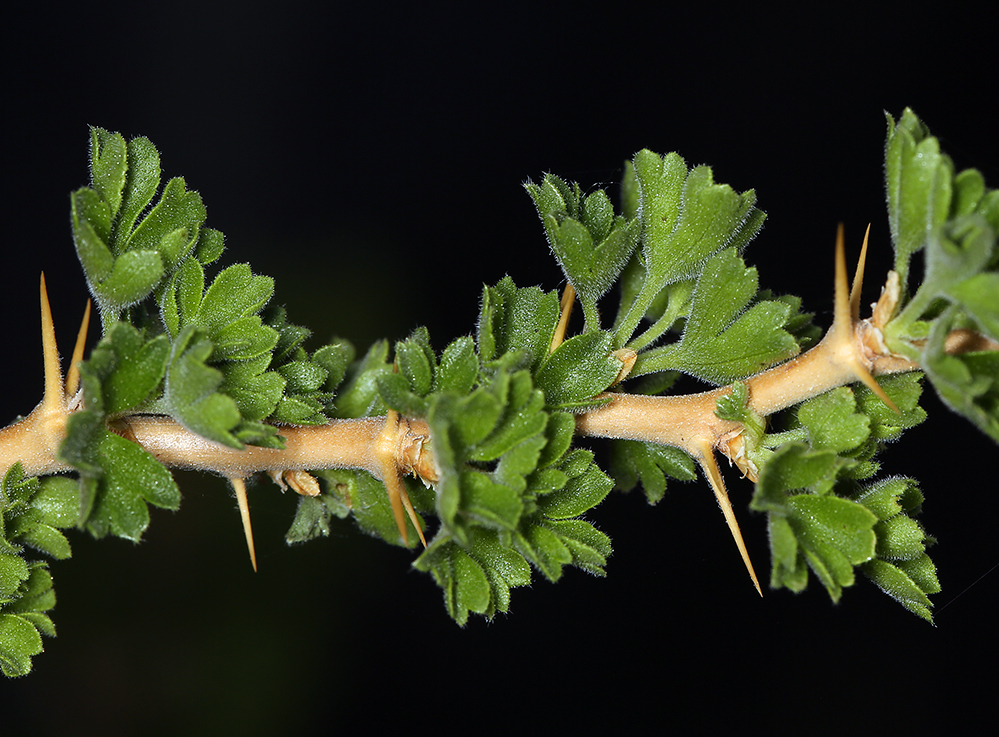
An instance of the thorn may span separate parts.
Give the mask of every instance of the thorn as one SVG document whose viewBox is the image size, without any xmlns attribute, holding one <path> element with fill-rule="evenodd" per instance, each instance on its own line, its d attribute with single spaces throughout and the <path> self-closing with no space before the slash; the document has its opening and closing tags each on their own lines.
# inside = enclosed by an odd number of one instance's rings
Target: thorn
<svg viewBox="0 0 999 737">
<path fill-rule="evenodd" d="M 852 286 L 850 295 L 851 315 L 853 321 L 857 321 L 859 318 L 861 294 L 865 268 L 868 243 L 871 225 L 868 224 L 865 234 L 859 259 Z"/>
<path fill-rule="evenodd" d="M 427 549 L 427 543 L 422 528 L 422 526 L 403 483 L 401 490 L 401 495 L 402 501 L 406 509 L 408 515 L 419 536 L 424 548 Z"/>
<path fill-rule="evenodd" d="M 91 300 L 88 299 L 84 314 L 78 334 L 66 380 L 66 396 L 71 397 L 76 393 L 79 382 L 79 373 L 78 364 L 83 358 L 85 347 L 91 312 Z"/>
<path fill-rule="evenodd" d="M 841 343 L 853 345 L 854 335 L 854 325 L 859 316 L 860 295 L 870 226 L 865 237 L 852 289 L 848 294 L 843 224 L 840 222 L 837 233 L 835 263 L 834 316 L 834 322 L 829 335 Z M 897 414 L 901 412 L 876 381 L 866 366 L 857 355 L 855 347 L 842 359 L 848 363 L 856 378 L 863 383 L 890 408 Z"/>
<path fill-rule="evenodd" d="M 393 467 L 383 474 L 383 481 L 387 490 L 396 524 L 405 546 L 408 547 L 408 530 L 403 512 L 404 507 L 418 534 L 425 549 L 427 545 L 421 525 L 410 500 L 400 473 L 397 468 Z"/>
<path fill-rule="evenodd" d="M 394 459 L 393 444 L 393 431 L 398 425 L 398 414 L 396 410 L 389 410 L 386 416 L 384 429 L 379 439 L 377 454 L 382 480 L 386 488 L 396 524 L 405 546 L 408 547 L 408 533 L 403 515 L 402 500 L 402 481 Z"/>
<path fill-rule="evenodd" d="M 50 305 L 48 297 L 44 273 L 42 272 L 40 282 L 40 296 L 44 377 L 44 392 L 42 404 L 44 412 L 56 412 L 62 410 L 65 401 L 59 357 Z"/>
<path fill-rule="evenodd" d="M 239 508 L 242 523 L 248 550 L 253 568 L 256 573 L 257 566 L 252 528 L 244 478 L 232 477 L 229 480 L 233 487 Z"/>
<path fill-rule="evenodd" d="M 762 596 L 762 591 L 746 547 L 720 472 L 710 445 L 706 444 L 700 449 L 698 461 L 715 495 L 740 554 L 757 592 Z"/>
<path fill-rule="evenodd" d="M 873 376 L 866 367 L 858 362 L 853 366 L 855 376 L 866 386 L 893 411 L 897 414 L 901 414 L 900 410 L 884 391 Z"/>
<path fill-rule="evenodd" d="M 397 458 L 399 418 L 397 411 L 388 410 L 383 431 L 378 441 L 375 452 L 382 481 L 386 488 L 396 524 L 404 544 L 408 548 L 408 530 L 403 512 L 404 507 L 415 527 L 424 546 L 427 545 L 420 523 L 404 485 Z"/>
<path fill-rule="evenodd" d="M 835 255 L 834 308 L 834 316 L 833 325 L 830 332 L 835 333 L 848 333 L 852 334 L 853 320 L 851 305 L 851 298 L 848 288 L 848 281 L 845 257 L 844 232 L 844 226 L 840 222 L 837 232 Z"/>
<path fill-rule="evenodd" d="M 570 318 L 575 300 L 576 293 L 572 283 L 567 283 L 561 299 L 560 308 L 560 318 L 550 344 L 548 353 L 551 354 L 561 345 L 564 340 Z"/>
</svg>

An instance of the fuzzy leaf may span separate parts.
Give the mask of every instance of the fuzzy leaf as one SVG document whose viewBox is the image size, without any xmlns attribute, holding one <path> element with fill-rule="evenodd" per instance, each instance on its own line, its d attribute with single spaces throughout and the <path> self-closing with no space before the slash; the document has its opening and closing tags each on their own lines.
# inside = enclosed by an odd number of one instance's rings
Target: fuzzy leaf
<svg viewBox="0 0 999 737">
<path fill-rule="evenodd" d="M 474 341 L 468 337 L 463 337 L 455 340 L 445 349 L 440 358 L 440 364 L 434 378 L 434 391 L 449 391 L 460 395 L 469 394 L 478 376 L 479 364 L 474 348 Z"/>
<path fill-rule="evenodd" d="M 117 214 L 122 200 L 122 193 L 126 183 L 126 172 L 128 168 L 125 139 L 118 133 L 113 133 L 97 127 L 90 127 L 91 139 L 91 182 L 94 190 L 107 205 L 111 218 Z"/>
<path fill-rule="evenodd" d="M 158 152 L 147 138 L 141 137 L 130 140 L 127 144 L 127 173 L 122 203 L 115 220 L 115 242 L 123 241 L 131 232 L 137 219 L 146 209 L 152 201 L 159 186 L 161 172 Z"/>
<path fill-rule="evenodd" d="M 867 416 L 856 412 L 856 404 L 853 390 L 848 387 L 840 387 L 817 397 L 802 404 L 798 411 L 798 419 L 809 431 L 809 442 L 813 448 L 833 451 L 839 453 L 854 449 L 866 440 L 870 433 L 870 421 Z"/>
<path fill-rule="evenodd" d="M 349 510 L 362 530 L 368 534 L 378 537 L 393 545 L 406 546 L 399 533 L 385 487 L 382 483 L 366 472 L 346 470 L 321 470 L 313 473 L 325 482 L 326 490 L 319 498 L 326 510 L 321 510 L 310 504 L 301 520 L 296 519 L 287 541 L 293 542 L 305 535 L 327 534 L 329 521 L 332 516 L 345 517 Z M 406 522 L 408 529 L 408 548 L 419 544 L 419 537 L 407 515 Z M 410 487 L 410 498 L 419 499 L 414 489 Z"/>
<path fill-rule="evenodd" d="M 577 517 L 601 503 L 613 487 L 615 483 L 603 473 L 597 465 L 593 463 L 593 454 L 589 451 L 578 449 L 570 452 L 561 467 L 569 477 L 568 482 L 560 489 L 544 496 L 539 500 L 538 507 L 542 514 L 551 519 L 567 519 Z M 582 472 L 573 474 L 568 472 L 568 466 L 573 465 L 583 465 Z"/>
<path fill-rule="evenodd" d="M 889 115 L 885 170 L 887 183 L 889 221 L 896 258 L 895 270 L 900 274 L 903 288 L 906 284 L 909 260 L 913 254 L 923 248 L 931 232 L 945 221 L 949 213 L 952 189 L 953 166 L 949 158 L 940 152 L 937 139 L 929 135 L 929 131 L 908 107 L 897 122 Z"/>
<path fill-rule="evenodd" d="M 664 497 L 667 486 L 667 479 L 672 478 L 685 481 L 694 481 L 697 477 L 695 463 L 691 457 L 679 449 L 652 443 L 627 440 L 615 440 L 611 446 L 611 462 L 610 469 L 618 488 L 627 491 L 632 489 L 640 482 L 649 504 L 655 504 Z"/>
<path fill-rule="evenodd" d="M 583 302 L 587 315 L 595 315 L 595 304 L 613 285 L 637 245 L 640 226 L 638 219 L 627 220 L 615 216 L 609 199 L 603 191 L 595 191 L 583 199 L 578 185 L 570 185 L 548 173 L 540 186 L 529 182 L 524 187 L 532 197 L 545 228 L 551 248 L 568 279 L 572 283 Z"/>
<path fill-rule="evenodd" d="M 883 591 L 901 604 L 907 609 L 918 616 L 932 623 L 931 603 L 924 590 L 900 567 L 880 559 L 867 562 L 862 567 L 863 572 Z"/>
<path fill-rule="evenodd" d="M 192 432 L 231 447 L 240 449 L 244 446 L 231 432 L 241 421 L 239 409 L 233 399 L 217 392 L 223 380 L 223 373 L 205 364 L 213 352 L 213 345 L 204 332 L 192 324 L 182 329 L 173 345 L 166 375 L 164 400 L 172 416 Z"/>
<path fill-rule="evenodd" d="M 559 300 L 554 292 L 546 293 L 535 287 L 518 289 L 511 278 L 506 277 L 493 287 L 488 287 L 484 290 L 482 306 L 479 319 L 478 341 L 480 356 L 483 361 L 492 361 L 507 353 L 514 352 L 524 352 L 528 365 L 536 368 L 547 355 L 559 316 Z"/>
<path fill-rule="evenodd" d="M 99 443 L 99 454 L 105 460 L 96 500 L 91 514 L 87 521 L 87 528 L 97 537 L 110 533 L 136 542 L 140 540 L 149 522 L 147 503 L 174 510 L 179 507 L 180 493 L 169 471 L 138 445 L 111 433 L 106 433 Z"/>
<path fill-rule="evenodd" d="M 612 338 L 610 334 L 602 331 L 593 331 L 567 339 L 552 353 L 543 360 L 535 376 L 535 381 L 545 394 L 545 401 L 549 407 L 566 410 L 580 409 L 593 406 L 595 396 L 609 387 L 615 380 L 621 369 L 621 361 L 612 356 Z"/>
<path fill-rule="evenodd" d="M 641 354 L 632 374 L 677 369 L 719 385 L 748 376 L 796 353 L 799 347 L 793 337 L 783 329 L 790 315 L 790 305 L 780 301 L 762 301 L 749 306 L 757 291 L 758 282 L 755 268 L 747 268 L 735 250 L 724 250 L 709 261 L 695 289 L 690 314 L 681 341 Z"/>
<path fill-rule="evenodd" d="M 100 380 L 104 414 L 115 415 L 138 406 L 156 389 L 164 375 L 170 350 L 169 340 L 163 334 L 145 342 L 138 330 L 126 323 L 115 322 L 81 368 L 85 372 L 93 371 Z"/>
<path fill-rule="evenodd" d="M 658 294 L 667 285 L 696 277 L 712 255 L 726 247 L 738 253 L 762 227 L 764 214 L 755 208 L 755 194 L 752 190 L 739 194 L 726 185 L 715 184 L 710 167 L 698 166 L 688 172 L 684 160 L 673 152 L 663 157 L 644 149 L 634 157 L 634 170 L 640 195 L 642 283 L 639 293 L 628 304 L 627 316 L 617 322 L 615 344 L 622 345 L 626 343 Z"/>
<path fill-rule="evenodd" d="M 199 229 L 207 217 L 207 213 L 199 193 L 187 190 L 184 179 L 178 177 L 170 180 L 164 188 L 159 201 L 145 216 L 130 234 L 121 234 L 128 239 L 123 245 L 126 250 L 155 250 L 161 254 L 165 266 L 171 271 L 191 252 L 198 240 Z"/>
<path fill-rule="evenodd" d="M 148 250 L 128 251 L 117 258 L 109 276 L 100 282 L 91 284 L 91 289 L 101 304 L 110 309 L 119 310 L 145 299 L 162 278 L 164 273 L 163 264 L 160 256 L 156 251 Z"/>
<path fill-rule="evenodd" d="M 0 613 L 0 669 L 6 677 L 18 677 L 28 674 L 32 667 L 31 658 L 43 651 L 41 639 L 37 628 L 22 616 Z"/>
<path fill-rule="evenodd" d="M 839 465 L 835 453 L 830 450 L 812 451 L 802 444 L 789 443 L 778 450 L 761 471 L 751 508 L 768 512 L 771 535 L 772 568 L 771 586 L 800 591 L 805 585 L 804 565 L 810 567 L 826 588 L 833 601 L 838 601 L 843 587 L 853 585 L 854 567 L 874 557 L 876 538 L 873 530 L 877 517 L 862 504 L 824 492 Z M 822 493 L 788 493 L 811 487 Z"/>
</svg>

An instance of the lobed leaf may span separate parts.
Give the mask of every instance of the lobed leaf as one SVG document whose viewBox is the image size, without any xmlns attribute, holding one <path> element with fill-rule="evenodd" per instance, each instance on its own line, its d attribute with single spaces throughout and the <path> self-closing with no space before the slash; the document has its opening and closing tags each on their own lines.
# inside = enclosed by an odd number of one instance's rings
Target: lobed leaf
<svg viewBox="0 0 999 737">
<path fill-rule="evenodd" d="M 755 268 L 747 268 L 735 250 L 724 250 L 712 258 L 705 267 L 694 291 L 689 315 L 683 335 L 679 342 L 648 351 L 640 355 L 632 372 L 636 376 L 654 371 L 679 370 L 715 384 L 724 384 L 753 374 L 797 353 L 799 349 L 796 341 L 784 328 L 790 316 L 790 305 L 781 301 L 763 301 L 749 304 L 757 292 L 758 281 Z"/>
</svg>

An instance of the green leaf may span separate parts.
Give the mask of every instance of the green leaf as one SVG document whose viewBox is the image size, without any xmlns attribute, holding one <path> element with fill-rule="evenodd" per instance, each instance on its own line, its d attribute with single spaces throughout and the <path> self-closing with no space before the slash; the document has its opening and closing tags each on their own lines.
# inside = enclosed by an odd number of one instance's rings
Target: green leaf
<svg viewBox="0 0 999 737">
<path fill-rule="evenodd" d="M 590 523 L 579 519 L 566 519 L 549 522 L 550 528 L 559 538 L 562 543 L 569 551 L 572 557 L 572 565 L 582 569 L 594 575 L 604 576 L 607 559 L 612 551 L 609 537 L 598 530 Z"/>
<path fill-rule="evenodd" d="M 251 360 L 227 362 L 220 367 L 224 377 L 218 391 L 234 400 L 243 419 L 250 421 L 260 421 L 270 416 L 275 410 L 284 393 L 286 382 L 278 372 L 267 370 L 271 362 L 270 353 Z"/>
<path fill-rule="evenodd" d="M 410 339 L 396 344 L 396 361 L 400 372 L 406 379 L 412 392 L 417 396 L 422 397 L 426 396 L 431 390 L 436 366 L 433 354 L 429 349 L 429 345 L 423 346 L 417 340 Z"/>
<path fill-rule="evenodd" d="M 146 342 L 138 331 L 128 323 L 116 322 L 106 332 L 105 336 L 91 354 L 90 358 L 81 366 L 81 371 L 88 374 L 92 372 L 100 382 L 104 414 L 116 415 L 137 407 L 148 398 L 158 386 L 165 373 L 167 360 L 170 352 L 170 344 L 166 336 L 159 335 Z"/>
<path fill-rule="evenodd" d="M 50 526 L 57 528 L 68 528 L 76 525 L 79 506 L 79 495 L 78 484 L 76 480 L 63 476 L 53 476 L 41 479 L 39 489 L 32 499 L 32 506 L 41 512 L 43 521 Z"/>
<path fill-rule="evenodd" d="M 631 374 L 635 376 L 653 371 L 680 370 L 716 384 L 724 384 L 753 374 L 797 353 L 799 345 L 784 328 L 790 314 L 790 305 L 780 301 L 763 301 L 750 305 L 758 286 L 756 268 L 747 268 L 735 250 L 724 250 L 709 261 L 695 289 L 690 314 L 683 336 L 679 342 L 641 353 Z"/>
<path fill-rule="evenodd" d="M 992 272 L 978 274 L 952 286 L 948 291 L 949 296 L 953 297 L 984 332 L 994 339 L 999 339 L 999 284 L 999 273 Z"/>
<path fill-rule="evenodd" d="M 952 306 L 935 321 L 923 351 L 923 367 L 941 399 L 952 409 L 965 417 L 995 441 L 999 442 L 999 353 L 991 351 L 949 355 L 946 350 L 946 342 L 948 334 L 959 318 L 958 310 Z"/>
<path fill-rule="evenodd" d="M 603 191 L 595 191 L 583 199 L 578 185 L 570 185 L 548 173 L 540 186 L 529 182 L 524 187 L 533 198 L 553 252 L 583 303 L 588 329 L 597 329 L 595 304 L 612 286 L 628 261 L 638 242 L 640 224 L 638 220 L 615 217 L 609 198 Z"/>
<path fill-rule="evenodd" d="M 393 373 L 376 376 L 378 391 L 386 406 L 404 415 L 416 417 L 426 416 L 427 411 L 427 404 L 425 400 L 411 391 L 409 382 L 403 375 Z"/>
<path fill-rule="evenodd" d="M 605 390 L 614 382 L 622 367 L 622 362 L 612 355 L 612 335 L 602 331 L 593 331 L 569 338 L 542 361 L 535 375 L 535 381 L 544 393 L 546 405 L 555 409 L 576 410 L 593 406 L 595 396 Z"/>
<path fill-rule="evenodd" d="M 585 471 L 581 473 L 569 474 L 569 480 L 562 488 L 544 496 L 538 502 L 539 510 L 546 516 L 552 519 L 567 519 L 579 516 L 601 503 L 613 487 L 615 483 L 601 471 L 593 461 L 593 454 L 589 451 L 578 449 L 571 452 L 563 462 L 562 469 L 568 473 L 568 466 L 584 459 L 588 462 L 584 464 Z"/>
<path fill-rule="evenodd" d="M 146 209 L 152 201 L 159 186 L 161 172 L 158 152 L 150 141 L 144 137 L 131 139 L 127 144 L 127 161 L 128 167 L 122 205 L 115 220 L 115 242 L 123 242 L 131 232 L 137 219 Z"/>
<path fill-rule="evenodd" d="M 14 598 L 15 594 L 22 583 L 29 575 L 28 563 L 18 555 L 6 553 L 0 553 L 0 602 Z"/>
<path fill-rule="evenodd" d="M 860 503 L 829 494 L 828 489 L 839 465 L 832 450 L 811 450 L 799 443 L 788 443 L 775 453 L 761 471 L 751 508 L 768 513 L 771 538 L 772 569 L 771 586 L 800 591 L 806 586 L 805 565 L 810 567 L 825 587 L 833 601 L 838 601 L 843 587 L 853 585 L 854 567 L 874 558 L 876 539 L 874 528 L 878 518 Z M 810 488 L 820 493 L 788 493 Z"/>
<path fill-rule="evenodd" d="M 111 218 L 118 212 L 122 198 L 122 192 L 126 183 L 126 173 L 128 166 L 125 139 L 118 133 L 113 133 L 97 127 L 90 127 L 91 139 L 91 182 L 94 190 L 107 205 Z"/>
<path fill-rule="evenodd" d="M 163 263 L 160 256 L 156 251 L 146 250 L 137 250 L 124 253 L 114 261 L 114 265 L 109 276 L 100 282 L 91 284 L 91 288 L 95 296 L 106 309 L 121 310 L 148 297 L 164 275 Z"/>
<path fill-rule="evenodd" d="M 877 482 L 857 493 L 854 498 L 877 516 L 879 521 L 874 528 L 877 538 L 876 559 L 863 565 L 861 570 L 882 590 L 918 616 L 932 622 L 930 601 L 927 595 L 940 592 L 940 586 L 934 565 L 925 551 L 926 546 L 934 541 L 925 534 L 919 523 L 908 515 L 919 511 L 923 498 L 915 480 L 897 477 Z"/>
<path fill-rule="evenodd" d="M 32 668 L 31 657 L 40 653 L 43 649 L 41 639 L 37 628 L 23 617 L 11 614 L 0 613 L 0 669 L 6 677 L 18 677 L 28 674 Z"/>
<path fill-rule="evenodd" d="M 45 563 L 36 561 L 29 564 L 29 575 L 19 588 L 17 600 L 2 607 L 5 613 L 25 615 L 48 611 L 55 607 L 56 599 L 52 583 L 52 579 Z M 42 634 L 54 634 L 54 630 L 50 628 Z"/>
<path fill-rule="evenodd" d="M 354 417 L 373 416 L 385 413 L 386 407 L 378 392 L 378 376 L 392 373 L 392 367 L 387 362 L 389 346 L 387 341 L 381 340 L 372 345 L 362 360 L 353 365 L 348 370 L 336 403 L 336 412 L 338 417 Z"/>
<path fill-rule="evenodd" d="M 454 608 L 459 614 L 456 619 L 462 618 L 462 613 L 470 611 L 480 613 L 485 613 L 489 605 L 491 591 L 488 579 L 481 566 L 470 556 L 460 549 L 456 549 L 452 558 L 453 571 L 456 582 Z"/>
<path fill-rule="evenodd" d="M 870 420 L 866 415 L 857 413 L 853 390 L 848 387 L 840 387 L 801 404 L 798 413 L 798 419 L 808 431 L 810 444 L 813 448 L 828 450 L 841 453 L 854 449 L 866 440 L 870 433 Z"/>
<path fill-rule="evenodd" d="M 328 536 L 330 532 L 330 520 L 335 516 L 342 519 L 350 515 L 351 510 L 347 503 L 336 493 L 325 493 L 317 497 L 300 496 L 296 515 L 285 537 L 287 543 L 292 544 L 302 542 L 322 536 Z"/>
<path fill-rule="evenodd" d="M 442 392 L 447 391 L 462 395 L 469 393 L 478 377 L 479 367 L 479 362 L 475 352 L 474 341 L 469 337 L 463 337 L 455 340 L 442 353 L 439 366 L 434 378 L 433 390 Z"/>
<path fill-rule="evenodd" d="M 205 364 L 213 353 L 213 345 L 202 330 L 191 324 L 182 329 L 172 347 L 165 382 L 164 401 L 171 415 L 189 430 L 208 439 L 239 449 L 244 447 L 231 432 L 242 419 L 234 399 L 217 392 L 223 380 L 223 373 Z"/>
<path fill-rule="evenodd" d="M 877 557 L 886 560 L 910 560 L 922 556 L 925 552 L 925 542 L 926 536 L 923 530 L 917 522 L 909 517 L 902 515 L 898 515 L 889 519 L 880 521 L 875 528 L 877 539 Z"/>
<path fill-rule="evenodd" d="M 399 533 L 385 487 L 381 482 L 366 472 L 346 470 L 321 470 L 313 473 L 325 482 L 326 491 L 319 497 L 326 510 L 318 510 L 312 504 L 293 528 L 298 536 L 305 534 L 327 534 L 329 521 L 332 516 L 345 517 L 348 509 L 362 530 L 393 545 L 407 546 Z M 412 548 L 420 542 L 417 533 L 407 516 L 406 522 L 408 529 L 408 547 Z M 416 502 L 419 498 L 415 488 L 409 485 L 411 499 Z M 290 529 L 288 535 L 293 535 Z"/>
<path fill-rule="evenodd" d="M 89 284 L 99 284 L 109 277 L 113 270 L 115 259 L 107 244 L 110 234 L 111 214 L 107 205 L 93 189 L 81 189 L 71 194 L 71 212 L 74 242 L 78 256 Z"/>
<path fill-rule="evenodd" d="M 231 266 L 219 273 L 205 293 L 201 300 L 193 320 L 211 332 L 217 330 L 242 317 L 254 315 L 268 302 L 274 291 L 274 283 L 271 277 L 253 275 L 249 264 L 242 263 Z"/>
<path fill-rule="evenodd" d="M 91 514 L 87 521 L 87 527 L 97 538 L 109 533 L 138 543 L 149 522 L 147 503 L 164 508 L 176 510 L 180 502 L 180 493 L 169 471 L 139 445 L 107 432 L 100 442 L 98 452 L 105 461 L 102 468 L 104 474 L 100 477 L 97 497 Z"/>
<path fill-rule="evenodd" d="M 867 562 L 862 567 L 863 572 L 883 591 L 901 604 L 907 609 L 918 616 L 932 623 L 931 602 L 922 588 L 900 567 L 879 559 Z"/>
<path fill-rule="evenodd" d="M 170 180 L 164 188 L 159 201 L 145 216 L 130 234 L 122 234 L 124 250 L 151 250 L 159 252 L 167 269 L 171 271 L 191 252 L 198 240 L 199 229 L 207 217 L 207 213 L 199 193 L 187 190 L 184 179 L 178 177 Z"/>
<path fill-rule="evenodd" d="M 903 291 L 907 283 L 908 267 L 911 256 L 924 247 L 932 231 L 947 219 L 950 209 L 952 190 L 953 166 L 949 158 L 940 152 L 938 140 L 930 135 L 927 128 L 908 107 L 897 122 L 889 114 L 885 165 L 888 199 L 889 221 L 896 257 L 895 270 L 900 274 Z"/>
<path fill-rule="evenodd" d="M 650 504 L 656 504 L 665 496 L 668 477 L 689 482 L 697 479 L 695 462 L 689 455 L 678 449 L 653 443 L 627 440 L 614 440 L 611 445 L 611 455 L 610 470 L 618 488 L 627 492 L 640 483 Z"/>
<path fill-rule="evenodd" d="M 545 526 L 533 525 L 516 537 L 517 549 L 528 560 L 550 581 L 555 582 L 561 577 L 563 566 L 571 564 L 573 560 L 573 553 L 553 530 Z"/>
<path fill-rule="evenodd" d="M 518 289 L 511 278 L 506 277 L 493 287 L 484 289 L 482 306 L 479 319 L 478 342 L 480 356 L 483 361 L 493 361 L 508 353 L 524 352 L 528 366 L 537 367 L 547 355 L 559 316 L 559 300 L 554 292 L 545 293 L 536 287 Z"/>
<path fill-rule="evenodd" d="M 639 321 L 662 289 L 669 284 L 695 278 L 713 254 L 727 247 L 738 253 L 761 228 L 764 216 L 755 206 L 755 194 L 752 190 L 739 194 L 726 185 L 715 184 L 710 167 L 698 166 L 688 172 L 684 160 L 673 152 L 663 157 L 644 149 L 634 157 L 634 170 L 640 194 L 641 237 L 644 277 L 641 289 L 629 305 L 627 316 L 616 325 L 616 344 L 622 345 L 628 341 Z"/>
</svg>

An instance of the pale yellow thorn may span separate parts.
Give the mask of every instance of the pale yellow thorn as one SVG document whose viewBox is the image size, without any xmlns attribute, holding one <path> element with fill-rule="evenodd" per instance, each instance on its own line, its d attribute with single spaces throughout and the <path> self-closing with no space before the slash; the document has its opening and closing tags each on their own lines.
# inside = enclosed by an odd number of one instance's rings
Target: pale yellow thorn
<svg viewBox="0 0 999 737">
<path fill-rule="evenodd" d="M 91 300 L 88 299 L 86 306 L 84 316 L 78 334 L 66 380 L 66 396 L 70 397 L 75 394 L 78 387 L 79 379 L 79 373 L 78 364 L 83 359 L 91 312 Z"/>
<path fill-rule="evenodd" d="M 852 289 L 848 292 L 848 282 L 846 265 L 843 224 L 840 222 L 837 233 L 835 263 L 834 322 L 829 334 L 833 339 L 842 343 L 852 345 L 854 341 L 854 326 L 859 314 L 859 305 L 868 238 L 866 234 Z M 856 378 L 863 383 L 890 408 L 897 414 L 901 412 L 888 396 L 856 354 L 856 349 L 852 349 L 849 353 L 848 363 Z"/>
<path fill-rule="evenodd" d="M 62 412 L 65 402 L 59 356 L 51 310 L 46 287 L 45 276 L 42 272 L 40 282 L 40 295 L 44 381 L 44 391 L 42 406 L 44 412 Z"/>
<path fill-rule="evenodd" d="M 848 280 L 845 256 L 844 227 L 840 222 L 837 232 L 835 256 L 834 305 L 834 316 L 833 325 L 829 332 L 836 334 L 841 333 L 845 336 L 852 333 L 853 318 L 851 308 L 851 299 L 848 286 Z"/>
<path fill-rule="evenodd" d="M 239 477 L 232 477 L 228 479 L 233 486 L 239 509 L 247 546 L 253 568 L 256 573 L 257 566 L 252 528 L 244 479 Z"/>
<path fill-rule="evenodd" d="M 401 488 L 401 498 L 404 506 L 411 521 L 419 536 L 424 548 L 427 548 L 427 542 L 424 535 L 421 524 L 406 490 L 404 483 L 399 477 Z"/>
<path fill-rule="evenodd" d="M 747 549 L 737 520 L 712 450 L 709 444 L 705 443 L 698 454 L 698 461 L 711 487 L 748 572 L 758 593 L 762 596 L 762 591 Z"/>
<path fill-rule="evenodd" d="M 390 409 L 386 415 L 384 427 L 373 449 L 381 479 L 386 488 L 396 524 L 404 544 L 408 548 L 408 530 L 403 510 L 404 506 L 424 546 L 427 545 L 422 529 L 403 482 L 398 459 L 399 443 L 399 429 L 400 425 L 398 412 Z"/>
<path fill-rule="evenodd" d="M 851 312 L 851 316 L 854 321 L 859 320 L 861 294 L 865 269 L 867 252 L 870 230 L 871 226 L 868 224 L 865 234 L 860 255 L 855 273 L 850 296 Z"/>
<path fill-rule="evenodd" d="M 576 293 L 572 283 L 567 283 L 560 302 L 560 318 L 551 341 L 548 353 L 551 354 L 563 343 L 575 300 Z"/>
<path fill-rule="evenodd" d="M 404 492 L 400 475 L 397 469 L 393 467 L 384 471 L 382 480 L 386 488 L 396 524 L 403 541 L 404 545 L 408 547 L 408 532 L 403 511 L 402 496 Z"/>
</svg>

